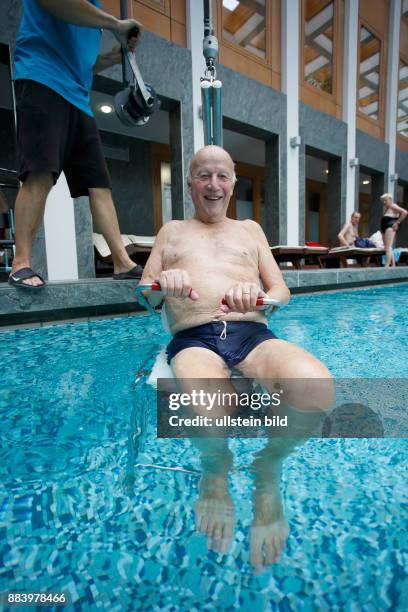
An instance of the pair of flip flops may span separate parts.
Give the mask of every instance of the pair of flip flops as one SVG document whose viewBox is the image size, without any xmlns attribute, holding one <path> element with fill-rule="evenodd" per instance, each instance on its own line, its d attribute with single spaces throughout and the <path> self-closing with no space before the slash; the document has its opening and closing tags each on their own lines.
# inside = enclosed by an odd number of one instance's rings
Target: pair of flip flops
<svg viewBox="0 0 408 612">
<path fill-rule="evenodd" d="M 25 267 L 9 275 L 8 282 L 11 286 L 24 288 L 30 290 L 41 290 L 46 284 L 43 278 L 39 274 L 34 272 L 31 268 Z M 116 280 L 140 280 L 143 273 L 143 266 L 137 265 L 129 271 L 122 273 L 114 274 L 113 277 Z M 38 277 L 42 284 L 36 285 L 27 284 L 25 281 L 34 277 Z"/>
<path fill-rule="evenodd" d="M 39 274 L 35 272 L 29 267 L 25 267 L 9 275 L 8 282 L 11 286 L 23 288 L 29 290 L 41 290 L 46 284 L 43 278 Z M 38 277 L 42 284 L 38 285 L 34 285 L 28 284 L 25 281 L 34 277 Z"/>
</svg>

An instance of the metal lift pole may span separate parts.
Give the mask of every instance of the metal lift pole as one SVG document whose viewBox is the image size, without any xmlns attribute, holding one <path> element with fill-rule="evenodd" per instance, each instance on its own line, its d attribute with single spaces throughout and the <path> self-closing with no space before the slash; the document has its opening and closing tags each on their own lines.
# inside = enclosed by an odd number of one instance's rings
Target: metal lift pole
<svg viewBox="0 0 408 612">
<path fill-rule="evenodd" d="M 216 79 L 216 69 L 215 64 L 218 54 L 218 41 L 214 34 L 212 15 L 212 0 L 203 0 L 204 6 L 204 28 L 203 53 L 206 63 L 205 77 L 201 77 L 202 105 L 202 111 L 204 127 L 204 141 L 206 145 L 213 144 L 222 146 L 222 123 L 221 94 L 222 82 Z"/>
</svg>

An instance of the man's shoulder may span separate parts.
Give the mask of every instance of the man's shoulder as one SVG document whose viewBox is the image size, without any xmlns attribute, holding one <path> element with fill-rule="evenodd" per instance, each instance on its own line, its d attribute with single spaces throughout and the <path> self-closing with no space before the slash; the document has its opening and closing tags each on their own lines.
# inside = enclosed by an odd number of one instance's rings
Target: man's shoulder
<svg viewBox="0 0 408 612">
<path fill-rule="evenodd" d="M 259 223 L 251 219 L 246 219 L 244 220 L 236 221 L 236 223 L 239 223 L 241 227 L 250 233 L 254 235 L 264 234 L 263 233 L 263 231 Z"/>
<path fill-rule="evenodd" d="M 161 231 L 167 232 L 169 233 L 176 230 L 180 229 L 186 222 L 185 220 L 171 220 L 166 223 L 162 226 Z"/>
<path fill-rule="evenodd" d="M 164 224 L 157 235 L 161 237 L 167 239 L 173 235 L 179 233 L 186 225 L 187 221 L 183 220 L 171 220 Z"/>
</svg>

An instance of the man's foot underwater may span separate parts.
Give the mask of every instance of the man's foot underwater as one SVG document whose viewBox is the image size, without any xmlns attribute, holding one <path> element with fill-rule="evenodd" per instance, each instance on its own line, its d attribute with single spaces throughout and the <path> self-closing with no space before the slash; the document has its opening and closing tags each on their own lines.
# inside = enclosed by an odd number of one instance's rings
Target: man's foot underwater
<svg viewBox="0 0 408 612">
<path fill-rule="evenodd" d="M 227 553 L 233 538 L 235 519 L 233 505 L 228 489 L 227 478 L 214 475 L 207 474 L 202 477 L 200 485 L 200 495 L 195 507 L 196 517 L 196 529 L 207 536 L 207 545 L 208 549 L 223 554 Z"/>
<path fill-rule="evenodd" d="M 276 562 L 284 549 L 289 532 L 289 526 L 284 516 L 282 502 L 278 482 L 272 488 L 261 493 L 255 492 L 254 509 L 254 520 L 250 532 L 250 555 L 251 563 L 254 568 L 254 575 L 260 575 L 266 569 Z"/>
</svg>

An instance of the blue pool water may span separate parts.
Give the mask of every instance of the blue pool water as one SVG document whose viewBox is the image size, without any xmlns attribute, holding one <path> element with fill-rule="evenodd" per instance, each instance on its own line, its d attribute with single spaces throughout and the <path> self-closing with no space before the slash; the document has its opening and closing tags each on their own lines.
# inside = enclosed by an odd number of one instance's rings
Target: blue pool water
<svg viewBox="0 0 408 612">
<path fill-rule="evenodd" d="M 236 524 L 233 541 L 226 556 L 207 549 L 205 538 L 194 530 L 194 506 L 197 501 L 200 464 L 195 448 L 186 440 L 158 440 L 155 435 L 155 390 L 146 384 L 146 375 L 166 340 L 159 318 L 139 316 L 0 333 L 1 482 L 0 529 L 0 591 L 66 591 L 75 610 L 280 610 L 358 611 L 407 610 L 408 593 L 407 506 L 408 496 L 406 439 L 310 440 L 295 450 L 284 462 L 281 485 L 290 534 L 279 562 L 261 576 L 254 576 L 249 559 L 252 477 L 247 467 L 263 443 L 258 440 L 232 440 L 230 445 L 235 457 L 230 476 L 230 489 L 235 508 Z M 277 335 L 300 345 L 321 359 L 336 377 L 406 378 L 408 359 L 408 333 L 406 324 L 408 285 L 292 298 L 291 306 L 270 317 L 270 326 Z"/>
</svg>

